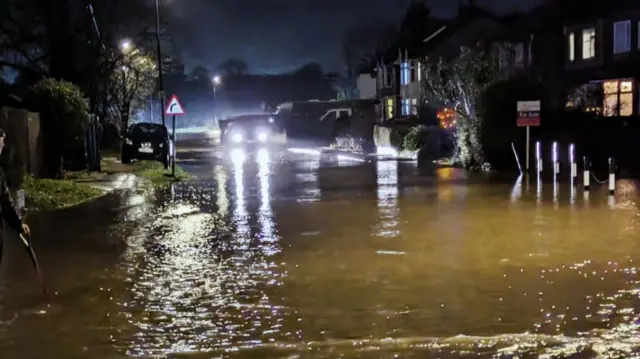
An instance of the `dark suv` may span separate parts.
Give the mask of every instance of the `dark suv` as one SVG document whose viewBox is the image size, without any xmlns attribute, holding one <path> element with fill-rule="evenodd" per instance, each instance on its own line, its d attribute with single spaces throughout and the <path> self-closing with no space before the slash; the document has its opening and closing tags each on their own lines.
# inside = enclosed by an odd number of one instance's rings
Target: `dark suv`
<svg viewBox="0 0 640 359">
<path fill-rule="evenodd" d="M 166 169 L 171 162 L 173 150 L 173 141 L 166 127 L 153 123 L 137 123 L 130 127 L 124 139 L 122 147 L 122 163 L 131 163 L 132 160 L 156 160 L 162 162 Z"/>
</svg>

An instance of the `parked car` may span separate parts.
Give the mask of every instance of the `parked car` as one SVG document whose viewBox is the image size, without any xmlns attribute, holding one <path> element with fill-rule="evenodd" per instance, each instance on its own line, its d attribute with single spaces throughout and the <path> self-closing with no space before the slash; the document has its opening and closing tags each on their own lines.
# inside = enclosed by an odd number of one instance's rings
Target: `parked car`
<svg viewBox="0 0 640 359">
<path fill-rule="evenodd" d="M 121 159 L 123 164 L 130 163 L 134 160 L 153 160 L 160 161 L 167 169 L 172 159 L 174 143 L 166 127 L 159 124 L 151 123 L 137 123 L 130 127 L 123 141 Z"/>
</svg>

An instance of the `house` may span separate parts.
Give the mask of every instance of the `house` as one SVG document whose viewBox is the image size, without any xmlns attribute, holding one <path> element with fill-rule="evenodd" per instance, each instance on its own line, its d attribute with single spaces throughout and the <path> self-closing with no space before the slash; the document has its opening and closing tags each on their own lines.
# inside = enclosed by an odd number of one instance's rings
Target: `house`
<svg viewBox="0 0 640 359">
<path fill-rule="evenodd" d="M 395 56 L 388 55 L 381 60 L 377 67 L 376 75 L 377 83 L 377 94 L 383 106 L 383 120 L 388 120 L 401 116 L 416 115 L 425 102 L 422 93 L 423 59 L 428 58 L 451 58 L 458 55 L 461 47 L 472 47 L 480 43 L 489 43 L 501 41 L 508 41 L 514 45 L 516 65 L 526 69 L 533 64 L 533 37 L 521 25 L 521 19 L 515 17 L 501 18 L 475 5 L 474 1 L 470 0 L 468 4 L 460 7 L 458 15 L 455 20 L 432 20 L 439 25 L 434 31 L 423 36 L 420 44 L 409 48 L 403 48 L 391 49 L 396 52 Z"/>
<path fill-rule="evenodd" d="M 577 99 L 573 98 L 567 103 L 567 108 L 582 106 L 588 111 L 595 111 L 605 117 L 622 116 L 640 116 L 640 93 L 637 85 L 640 78 L 640 6 L 636 5 L 636 9 L 623 11 L 619 10 L 603 14 L 598 18 L 593 18 L 565 24 L 564 29 L 565 50 L 564 55 L 564 74 L 567 82 L 587 88 L 587 97 L 581 105 Z"/>
</svg>

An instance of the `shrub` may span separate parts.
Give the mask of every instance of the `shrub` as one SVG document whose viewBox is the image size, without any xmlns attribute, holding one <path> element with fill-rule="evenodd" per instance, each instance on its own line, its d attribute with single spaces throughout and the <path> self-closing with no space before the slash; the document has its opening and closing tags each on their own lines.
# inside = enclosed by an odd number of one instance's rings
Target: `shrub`
<svg viewBox="0 0 640 359">
<path fill-rule="evenodd" d="M 544 106 L 545 101 L 544 96 L 545 92 L 541 84 L 535 80 L 523 77 L 518 77 L 496 83 L 487 88 L 480 96 L 478 100 L 478 111 L 479 127 L 476 131 L 480 134 L 477 139 L 480 143 L 486 162 L 490 164 L 492 168 L 499 170 L 517 170 L 511 147 L 512 141 L 518 148 L 525 148 L 525 132 L 523 128 L 519 128 L 516 123 L 517 113 L 517 101 L 541 100 Z M 525 155 L 520 152 L 520 156 Z"/>
<path fill-rule="evenodd" d="M 71 83 L 65 81 L 46 78 L 35 84 L 30 90 L 27 98 L 30 108 L 40 113 L 42 135 L 45 153 L 43 174 L 48 177 L 60 177 L 63 173 L 63 157 L 72 155 L 84 142 L 84 127 L 88 120 L 88 106 L 79 87 Z"/>
<path fill-rule="evenodd" d="M 412 151 L 418 151 L 427 146 L 428 139 L 431 133 L 426 125 L 419 125 L 412 128 L 405 136 L 403 140 L 403 150 Z"/>
</svg>

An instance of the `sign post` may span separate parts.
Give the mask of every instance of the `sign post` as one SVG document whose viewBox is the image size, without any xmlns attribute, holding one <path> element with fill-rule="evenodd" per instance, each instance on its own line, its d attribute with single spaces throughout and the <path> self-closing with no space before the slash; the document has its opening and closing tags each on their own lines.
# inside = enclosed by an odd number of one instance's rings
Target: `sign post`
<svg viewBox="0 0 640 359">
<path fill-rule="evenodd" d="M 540 117 L 541 101 L 517 101 L 517 126 L 526 128 L 526 151 L 525 169 L 527 173 L 529 172 L 530 158 L 530 127 L 535 126 L 540 126 Z"/>
<path fill-rule="evenodd" d="M 185 113 L 184 108 L 176 95 L 173 95 L 168 102 L 165 111 L 165 116 L 172 116 L 172 136 L 173 140 L 172 153 L 172 176 L 175 177 L 175 172 L 176 150 L 176 136 L 175 132 L 176 128 L 176 116 L 183 116 Z"/>
</svg>

